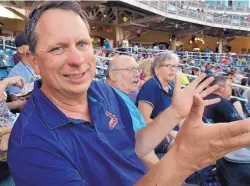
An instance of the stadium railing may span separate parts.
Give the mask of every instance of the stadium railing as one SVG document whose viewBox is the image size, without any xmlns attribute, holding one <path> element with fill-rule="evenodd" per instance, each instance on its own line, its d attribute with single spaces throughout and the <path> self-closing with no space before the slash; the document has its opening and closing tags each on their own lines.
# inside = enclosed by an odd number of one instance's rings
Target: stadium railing
<svg viewBox="0 0 250 186">
<path fill-rule="evenodd" d="M 156 1 L 142 0 L 138 0 L 139 2 L 147 5 L 151 7 L 167 13 L 174 14 L 198 20 L 199 21 L 209 22 L 210 23 L 221 24 L 221 28 L 224 25 L 233 26 L 237 26 L 237 29 L 250 28 L 250 22 L 246 20 L 240 15 L 229 15 L 227 14 L 226 16 L 222 14 L 217 16 L 214 14 L 210 12 L 197 11 L 185 9 L 178 6 L 176 6 L 172 4 L 168 1 Z"/>
</svg>

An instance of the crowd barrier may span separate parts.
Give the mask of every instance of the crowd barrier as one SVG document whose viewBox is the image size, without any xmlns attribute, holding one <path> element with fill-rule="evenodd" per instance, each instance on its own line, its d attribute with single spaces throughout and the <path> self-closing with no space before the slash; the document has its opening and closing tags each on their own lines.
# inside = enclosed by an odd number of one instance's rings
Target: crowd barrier
<svg viewBox="0 0 250 186">
<path fill-rule="evenodd" d="M 208 52 L 210 53 L 203 52 L 183 51 L 177 51 L 179 50 L 175 51 L 178 56 L 183 58 L 196 60 L 201 60 L 209 62 L 215 60 L 218 62 L 221 60 L 225 59 L 226 57 L 230 57 L 235 61 L 245 58 L 246 62 L 250 62 L 250 56 L 249 54 L 245 54 L 225 53 L 218 53 Z M 144 48 L 128 47 L 122 47 L 120 48 L 115 48 L 109 49 L 109 52 L 124 54 L 129 54 L 131 55 L 136 52 L 136 53 L 141 54 L 149 54 L 149 53 L 153 54 L 157 54 L 164 53 L 169 50 L 161 50 L 149 48 L 149 49 Z"/>
</svg>

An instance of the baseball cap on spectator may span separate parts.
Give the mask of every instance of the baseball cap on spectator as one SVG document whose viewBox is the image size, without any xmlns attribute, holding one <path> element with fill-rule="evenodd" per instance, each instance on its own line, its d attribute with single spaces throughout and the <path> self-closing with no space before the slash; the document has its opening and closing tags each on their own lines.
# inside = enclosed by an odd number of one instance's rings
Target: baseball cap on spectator
<svg viewBox="0 0 250 186">
<path fill-rule="evenodd" d="M 191 73 L 191 68 L 188 66 L 184 66 L 183 68 L 183 72 L 186 72 Z"/>
<path fill-rule="evenodd" d="M 15 43 L 17 48 L 23 46 L 24 45 L 28 45 L 25 33 L 23 32 L 19 34 L 15 39 Z"/>
<path fill-rule="evenodd" d="M 192 67 L 192 70 L 195 71 L 200 71 L 200 68 L 196 67 Z"/>
</svg>

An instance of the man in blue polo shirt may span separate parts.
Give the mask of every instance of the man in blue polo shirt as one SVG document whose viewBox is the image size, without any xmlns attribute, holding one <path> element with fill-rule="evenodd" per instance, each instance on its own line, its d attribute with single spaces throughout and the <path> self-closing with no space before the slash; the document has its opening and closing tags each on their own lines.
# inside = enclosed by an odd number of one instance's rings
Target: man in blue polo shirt
<svg viewBox="0 0 250 186">
<path fill-rule="evenodd" d="M 205 96 L 217 88 L 215 87 L 202 91 L 214 78 L 209 79 L 200 84 L 204 77 L 203 75 L 194 80 L 189 86 L 182 90 L 177 79 L 172 105 L 157 118 L 153 124 L 138 131 L 135 139 L 132 122 L 127 106 L 119 95 L 110 87 L 101 82 L 92 82 L 95 74 L 96 64 L 87 22 L 78 3 L 71 1 L 44 1 L 30 13 L 29 19 L 25 27 L 25 31 L 29 44 L 31 63 L 36 73 L 41 75 L 41 81 L 36 82 L 34 92 L 14 126 L 10 136 L 8 154 L 8 163 L 15 182 L 19 186 L 36 185 L 40 186 L 71 185 L 129 185 L 145 186 L 156 185 L 179 185 L 194 171 L 212 162 L 233 150 L 249 145 L 249 120 L 234 123 L 226 125 L 216 125 L 208 127 L 201 122 L 204 105 L 216 103 L 219 99 L 206 101 L 202 100 L 200 93 Z M 175 146 L 162 160 L 146 173 L 145 169 L 138 156 L 142 157 L 152 150 L 166 135 L 176 123 L 183 119 L 187 116 L 177 137 Z M 223 130 L 216 139 L 214 134 L 221 129 Z M 241 141 L 236 144 L 231 142 L 235 138 Z M 221 142 L 220 140 L 223 136 L 227 137 Z M 181 106 L 185 101 L 185 107 Z M 201 143 L 204 149 L 200 148 Z M 234 133 L 230 133 L 233 128 Z"/>
<path fill-rule="evenodd" d="M 131 118 L 132 118 L 133 128 L 135 132 L 139 131 L 141 129 L 146 127 L 146 124 L 140 112 L 133 102 L 131 100 L 129 96 L 129 95 L 133 93 L 138 92 L 140 81 L 140 74 L 142 70 L 138 68 L 138 64 L 137 63 L 132 57 L 124 55 L 120 55 L 113 58 L 111 62 L 109 63 L 109 67 L 107 73 L 108 84 L 113 87 L 116 92 L 122 97 L 128 107 Z M 153 151 L 152 150 L 149 154 L 142 158 L 141 159 L 142 161 L 148 169 L 150 168 L 158 162 L 159 162 L 159 158 L 157 157 Z"/>
</svg>

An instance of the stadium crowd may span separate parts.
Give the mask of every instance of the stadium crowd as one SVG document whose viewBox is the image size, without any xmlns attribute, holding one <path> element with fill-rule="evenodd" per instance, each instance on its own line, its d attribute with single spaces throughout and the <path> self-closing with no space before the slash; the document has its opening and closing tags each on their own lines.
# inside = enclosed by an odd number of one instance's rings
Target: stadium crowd
<svg viewBox="0 0 250 186">
<path fill-rule="evenodd" d="M 248 59 L 234 58 L 229 54 L 223 59 L 195 56 L 191 58 L 183 52 L 166 51 L 162 52 L 139 52 L 136 47 L 124 52 L 105 47 L 94 50 L 91 42 L 88 23 L 78 3 L 69 1 L 50 1 L 42 3 L 31 12 L 24 32 L 16 37 L 15 42 L 20 60 L 11 70 L 8 77 L 0 82 L 1 105 L 0 114 L 0 185 L 76 185 L 136 185 L 140 186 L 163 185 L 175 186 L 182 185 L 247 186 L 250 182 L 249 166 L 250 160 L 250 122 L 249 118 L 250 100 L 250 66 L 247 62 Z"/>
</svg>

